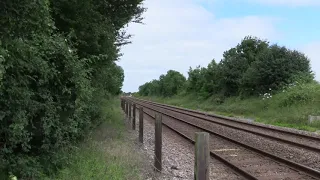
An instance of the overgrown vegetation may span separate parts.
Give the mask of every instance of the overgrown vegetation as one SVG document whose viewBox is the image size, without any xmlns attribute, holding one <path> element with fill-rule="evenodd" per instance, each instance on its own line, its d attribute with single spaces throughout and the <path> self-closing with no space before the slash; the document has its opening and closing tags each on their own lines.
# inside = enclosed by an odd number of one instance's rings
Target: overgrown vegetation
<svg viewBox="0 0 320 180">
<path fill-rule="evenodd" d="M 44 174 L 53 174 L 65 164 L 66 154 L 60 153 L 62 149 L 67 149 L 72 144 L 84 138 L 90 130 L 103 122 L 103 108 L 104 100 L 120 93 L 124 76 L 123 69 L 114 63 L 120 58 L 120 47 L 129 42 L 130 35 L 127 35 L 123 29 L 129 22 L 140 22 L 144 9 L 141 4 L 143 0 L 107 0 L 103 1 L 95 0 L 5 0 L 0 2 L 0 112 L 0 168 L 6 175 L 10 173 L 25 179 L 37 179 Z"/>
<path fill-rule="evenodd" d="M 308 121 L 308 115 L 320 115 L 320 103 L 319 99 L 320 95 L 320 85 L 316 83 L 310 83 L 308 84 L 304 84 L 293 86 L 285 91 L 284 92 L 280 92 L 274 95 L 266 95 L 263 97 L 258 97 L 254 96 L 243 99 L 239 97 L 230 97 L 225 99 L 223 103 L 217 103 L 215 96 L 205 99 L 198 96 L 199 95 L 184 92 L 171 97 L 149 96 L 137 96 L 140 98 L 187 108 L 206 111 L 212 113 L 226 116 L 250 119 L 255 121 L 273 125 L 293 128 L 310 131 L 316 131 L 320 129 L 320 123 L 315 122 L 310 124 Z"/>
<path fill-rule="evenodd" d="M 135 153 L 131 153 L 134 147 L 134 143 L 125 138 L 125 127 L 119 103 L 119 99 L 113 99 L 111 104 L 109 101 L 104 107 L 105 121 L 99 128 L 85 138 L 85 141 L 68 151 L 70 155 L 66 167 L 62 169 L 55 175 L 48 177 L 43 177 L 40 179 L 48 180 L 52 179 L 61 180 L 75 180 L 102 179 L 100 180 L 108 179 L 119 180 L 128 179 L 143 180 L 141 172 L 144 167 L 143 158 Z"/>
<path fill-rule="evenodd" d="M 211 109 L 220 113 L 254 117 L 259 121 L 279 125 L 311 130 L 320 129 L 319 123 L 310 125 L 307 122 L 308 115 L 320 115 L 319 101 L 320 95 L 320 84 L 314 81 L 314 75 L 311 70 L 309 59 L 303 54 L 297 51 L 288 49 L 277 45 L 272 45 L 268 42 L 257 38 L 248 36 L 243 39 L 237 46 L 224 52 L 222 60 L 218 63 L 214 60 L 206 67 L 189 68 L 188 78 L 184 83 L 179 85 L 179 91 L 168 94 L 162 93 L 159 89 L 159 83 L 162 79 L 152 81 L 140 86 L 138 94 L 141 96 L 153 96 L 155 100 L 177 105 L 184 105 L 191 108 L 198 108 L 211 111 Z M 169 84 L 173 86 L 177 84 Z"/>
</svg>

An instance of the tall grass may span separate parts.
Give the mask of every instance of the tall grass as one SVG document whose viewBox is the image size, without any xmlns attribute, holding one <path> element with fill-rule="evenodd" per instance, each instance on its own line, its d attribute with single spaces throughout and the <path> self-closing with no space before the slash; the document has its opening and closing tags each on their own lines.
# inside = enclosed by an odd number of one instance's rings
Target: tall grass
<svg viewBox="0 0 320 180">
<path fill-rule="evenodd" d="M 106 113 L 106 122 L 104 123 L 86 139 L 83 143 L 79 145 L 71 151 L 62 153 L 70 153 L 68 163 L 64 168 L 59 171 L 59 173 L 50 177 L 44 177 L 43 179 L 47 180 L 51 179 L 62 180 L 106 180 L 143 179 L 140 174 L 142 158 L 133 151 L 133 144 L 127 140 L 124 135 L 124 130 L 125 128 L 122 114 L 120 108 L 119 100 L 113 100 L 105 107 Z"/>
<path fill-rule="evenodd" d="M 251 118 L 258 122 L 280 126 L 289 127 L 303 130 L 316 131 L 320 129 L 320 123 L 316 123 L 308 124 L 308 115 L 320 115 L 320 85 L 317 83 L 311 83 L 309 84 L 303 84 L 291 86 L 280 92 L 266 96 L 245 98 L 243 99 L 239 97 L 233 97 L 225 99 L 223 103 L 218 103 L 217 98 L 219 98 L 214 96 L 207 99 L 202 99 L 193 94 L 181 94 L 170 98 L 154 97 L 142 97 L 142 98 L 173 105 L 194 109 L 207 111 L 218 114 L 229 116 Z"/>
</svg>

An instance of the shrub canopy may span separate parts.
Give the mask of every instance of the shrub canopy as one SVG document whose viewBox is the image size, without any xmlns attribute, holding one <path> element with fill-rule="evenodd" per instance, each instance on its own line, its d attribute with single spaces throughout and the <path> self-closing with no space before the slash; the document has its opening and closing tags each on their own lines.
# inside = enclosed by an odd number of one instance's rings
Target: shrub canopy
<svg viewBox="0 0 320 180">
<path fill-rule="evenodd" d="M 97 125 L 102 121 L 102 103 L 110 96 L 120 94 L 124 76 L 123 69 L 114 63 L 120 58 L 120 46 L 129 43 L 129 37 L 123 29 L 129 22 L 140 22 L 143 11 L 142 0 L 108 0 L 102 1 L 96 0 L 4 0 L 0 2 L 0 95 L 0 168 L 6 172 L 10 172 L 22 178 L 37 179 L 44 173 L 51 173 L 62 164 L 62 155 L 57 152 L 85 136 L 86 132 Z"/>
</svg>

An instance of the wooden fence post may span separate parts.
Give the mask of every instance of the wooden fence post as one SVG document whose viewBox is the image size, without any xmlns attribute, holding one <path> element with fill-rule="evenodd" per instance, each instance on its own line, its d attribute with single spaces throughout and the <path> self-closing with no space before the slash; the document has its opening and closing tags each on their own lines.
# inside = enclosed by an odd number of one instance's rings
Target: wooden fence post
<svg viewBox="0 0 320 180">
<path fill-rule="evenodd" d="M 128 101 L 124 102 L 126 103 L 126 115 L 128 118 L 128 108 L 129 110 L 128 105 Z"/>
<path fill-rule="evenodd" d="M 128 112 L 129 116 L 129 120 L 130 122 L 132 117 L 131 114 L 132 116 L 131 110 L 132 112 L 132 105 L 130 101 L 129 104 L 129 114 Z"/>
<path fill-rule="evenodd" d="M 143 111 L 143 107 L 141 106 L 140 105 L 139 112 L 139 142 L 142 143 L 143 143 L 143 115 L 144 115 Z"/>
<path fill-rule="evenodd" d="M 129 114 L 129 102 L 127 100 L 126 102 L 127 108 L 126 106 L 127 110 L 126 108 L 127 119 L 128 118 Z"/>
<path fill-rule="evenodd" d="M 123 99 L 121 99 L 121 109 L 124 110 L 123 101 Z"/>
<path fill-rule="evenodd" d="M 194 175 L 194 179 L 197 180 L 209 180 L 209 159 L 210 155 L 209 148 L 209 134 L 205 132 L 198 132 L 196 133 L 195 134 L 195 139 L 196 143 L 195 146 L 195 158 Z"/>
<path fill-rule="evenodd" d="M 162 169 L 162 115 L 157 113 L 156 113 L 155 130 L 155 147 L 154 166 L 157 171 L 161 171 Z"/>
<path fill-rule="evenodd" d="M 127 101 L 124 102 L 125 106 L 125 113 L 127 117 L 128 108 L 127 103 Z"/>
<path fill-rule="evenodd" d="M 136 125 L 136 104 L 133 104 L 133 110 L 131 111 L 133 111 L 132 115 L 133 113 L 132 124 L 132 130 L 135 130 L 136 128 L 135 129 Z"/>
</svg>

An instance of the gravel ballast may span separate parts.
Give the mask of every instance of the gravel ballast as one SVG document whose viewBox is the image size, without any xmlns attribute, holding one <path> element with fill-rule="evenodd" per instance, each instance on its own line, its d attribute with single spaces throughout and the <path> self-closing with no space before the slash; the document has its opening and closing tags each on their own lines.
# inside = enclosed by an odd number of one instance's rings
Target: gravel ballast
<svg viewBox="0 0 320 180">
<path fill-rule="evenodd" d="M 163 168 L 161 173 L 157 173 L 154 171 L 148 173 L 148 179 L 161 179 L 172 180 L 176 179 L 183 180 L 193 180 L 194 172 L 194 145 L 188 141 L 171 130 L 163 126 L 162 141 L 162 168 Z M 138 119 L 138 114 L 137 112 L 136 125 L 137 130 L 133 131 L 131 130 L 132 135 L 137 143 L 139 148 L 145 155 L 149 165 L 150 164 L 151 170 L 153 165 L 154 149 L 154 119 L 150 118 L 148 115 L 144 114 L 144 143 L 142 144 L 138 143 L 138 129 L 139 124 Z M 210 162 L 210 179 L 233 180 L 243 179 L 242 177 L 237 175 L 229 168 L 217 160 L 211 157 Z M 128 129 L 132 126 L 128 125 Z M 130 124 L 128 121 L 127 120 L 127 124 Z"/>
<path fill-rule="evenodd" d="M 254 147 L 287 159 L 304 165 L 320 171 L 320 153 L 303 149 L 293 145 L 286 144 L 250 133 L 241 131 L 220 125 L 205 121 L 201 120 L 201 119 L 175 112 L 162 108 L 157 107 L 147 104 L 147 106 L 150 106 L 164 113 L 167 113 L 175 117 L 177 117 L 191 123 L 195 123 L 199 126 L 208 128 L 214 132 L 224 135 L 230 138 L 249 145 Z"/>
</svg>

